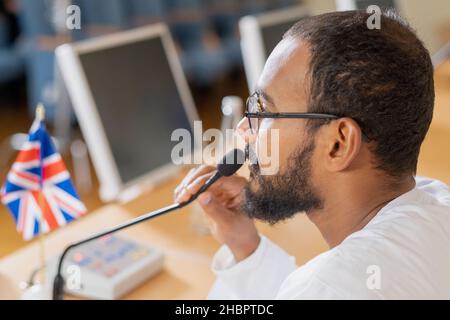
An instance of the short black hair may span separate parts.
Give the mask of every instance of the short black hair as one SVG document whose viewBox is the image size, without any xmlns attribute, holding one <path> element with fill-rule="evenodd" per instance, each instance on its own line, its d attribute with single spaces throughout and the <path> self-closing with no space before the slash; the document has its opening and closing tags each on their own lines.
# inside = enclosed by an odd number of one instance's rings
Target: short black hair
<svg viewBox="0 0 450 320">
<path fill-rule="evenodd" d="M 375 155 L 376 167 L 395 177 L 411 174 L 415 174 L 420 147 L 426 135 L 432 119 L 434 100 L 433 68 L 429 53 L 408 24 L 393 11 L 382 12 L 380 29 L 369 29 L 366 22 L 371 15 L 361 10 L 354 11 L 335 12 L 304 18 L 287 31 L 283 38 L 298 37 L 306 42 L 310 49 L 311 57 L 309 68 L 310 86 L 308 111 L 313 112 L 329 113 L 352 118 L 360 125 L 362 131 L 373 144 L 372 150 Z"/>
</svg>

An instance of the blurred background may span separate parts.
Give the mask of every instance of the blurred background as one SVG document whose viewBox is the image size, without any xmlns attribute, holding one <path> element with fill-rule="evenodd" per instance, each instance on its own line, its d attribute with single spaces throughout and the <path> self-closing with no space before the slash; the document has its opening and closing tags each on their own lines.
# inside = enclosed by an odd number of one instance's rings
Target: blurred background
<svg viewBox="0 0 450 320">
<path fill-rule="evenodd" d="M 83 151 L 83 138 L 70 107 L 71 103 L 68 98 L 55 63 L 55 49 L 61 44 L 96 38 L 100 36 L 160 22 L 166 23 L 175 42 L 178 55 L 204 129 L 221 127 L 221 106 L 223 97 L 233 95 L 245 99 L 249 93 L 249 76 L 246 72 L 240 43 L 239 20 L 245 16 L 257 16 L 301 6 L 312 15 L 337 10 L 337 1 L 329 0 L 71 0 L 0 0 L 0 180 L 2 184 L 23 138 L 19 133 L 27 133 L 34 116 L 34 109 L 39 101 L 46 105 L 48 130 L 57 138 L 59 149 L 69 169 L 73 174 L 74 156 Z M 395 6 L 417 31 L 432 55 L 437 55 L 436 74 L 436 111 L 432 128 L 422 150 L 418 174 L 428 175 L 450 184 L 450 157 L 448 149 L 450 134 L 450 65 L 447 59 L 448 45 L 450 38 L 450 3 L 446 0 L 400 0 L 395 2 Z M 4 206 L 0 206 L 0 258 L 25 245 L 15 230 L 14 222 Z M 98 183 L 93 169 L 88 182 L 75 178 L 82 199 L 90 211 L 103 205 L 97 194 Z M 68 30 L 65 26 L 65 10 L 71 3 L 81 7 L 81 30 Z M 278 40 L 282 37 L 277 32 L 274 39 Z M 292 22 L 291 22 L 282 27 L 284 32 Z M 378 1 L 362 1 L 369 5 Z"/>
</svg>

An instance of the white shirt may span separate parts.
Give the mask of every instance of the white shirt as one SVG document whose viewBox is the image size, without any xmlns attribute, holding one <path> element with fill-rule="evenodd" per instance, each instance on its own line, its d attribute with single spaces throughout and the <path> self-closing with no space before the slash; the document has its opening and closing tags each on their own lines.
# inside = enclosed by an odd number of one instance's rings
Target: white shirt
<svg viewBox="0 0 450 320">
<path fill-rule="evenodd" d="M 255 252 L 243 261 L 236 263 L 230 250 L 223 245 L 213 258 L 212 268 L 217 278 L 209 294 L 209 299 L 444 299 L 450 299 L 450 189 L 442 182 L 425 178 L 416 178 L 416 187 L 387 204 L 377 214 L 364 228 L 348 236 L 342 243 L 330 250 L 319 255 L 301 267 L 296 266 L 295 259 L 264 236 Z"/>
</svg>

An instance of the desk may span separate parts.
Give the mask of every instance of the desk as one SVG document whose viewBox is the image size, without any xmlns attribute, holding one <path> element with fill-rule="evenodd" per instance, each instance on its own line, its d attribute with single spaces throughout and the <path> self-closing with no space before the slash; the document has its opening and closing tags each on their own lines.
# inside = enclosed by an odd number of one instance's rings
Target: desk
<svg viewBox="0 0 450 320">
<path fill-rule="evenodd" d="M 198 235 L 191 226 L 191 211 L 188 207 L 178 211 L 130 228 L 119 233 L 146 244 L 156 246 L 162 249 L 166 255 L 165 265 L 163 271 L 155 277 L 149 280 L 123 298 L 127 299 L 204 299 L 208 292 L 214 280 L 214 275 L 210 270 L 211 257 L 219 247 L 218 243 L 209 235 Z M 146 194 L 135 201 L 124 205 L 107 205 L 70 224 L 48 235 L 46 239 L 46 254 L 50 256 L 60 253 L 67 244 L 76 241 L 94 233 L 101 229 L 108 228 L 132 218 L 143 212 L 153 210 L 171 203 L 173 189 L 182 177 L 181 175 L 153 191 Z M 315 226 L 304 216 L 300 215 L 292 221 L 272 228 L 266 225 L 260 224 L 261 231 L 284 247 L 292 254 L 297 255 L 299 263 L 304 263 L 320 252 L 326 250 L 326 246 Z M 18 299 L 21 293 L 18 286 L 21 281 L 27 280 L 32 271 L 39 263 L 39 243 L 34 243 L 0 260 L 0 298 Z M 296 239 L 295 246 L 291 239 Z"/>
</svg>

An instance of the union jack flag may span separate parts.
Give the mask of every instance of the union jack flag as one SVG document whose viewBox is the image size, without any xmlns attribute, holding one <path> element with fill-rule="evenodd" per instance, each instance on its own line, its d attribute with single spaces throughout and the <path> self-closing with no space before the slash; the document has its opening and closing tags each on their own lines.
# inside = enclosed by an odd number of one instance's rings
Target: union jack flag
<svg viewBox="0 0 450 320">
<path fill-rule="evenodd" d="M 86 213 L 86 208 L 80 200 L 70 179 L 70 175 L 46 130 L 43 120 L 36 118 L 30 130 L 28 139 L 24 144 L 7 176 L 6 181 L 1 190 L 1 202 L 7 206 L 15 221 L 17 230 L 26 241 L 41 233 L 46 233 L 70 222 Z"/>
</svg>

